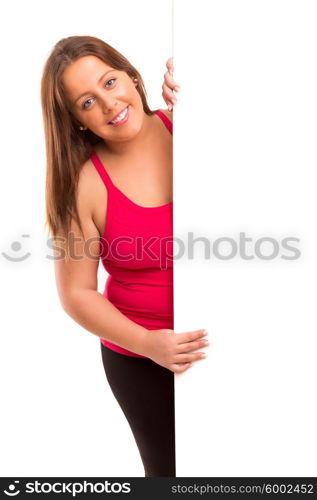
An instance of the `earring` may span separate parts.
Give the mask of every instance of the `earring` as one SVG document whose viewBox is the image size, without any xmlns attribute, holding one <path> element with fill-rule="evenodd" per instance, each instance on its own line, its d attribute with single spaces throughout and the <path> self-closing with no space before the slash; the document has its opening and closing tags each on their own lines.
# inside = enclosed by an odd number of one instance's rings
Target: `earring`
<svg viewBox="0 0 317 500">
<path fill-rule="evenodd" d="M 139 79 L 135 78 L 132 80 L 136 83 L 139 81 L 137 80 Z"/>
<path fill-rule="evenodd" d="M 80 126 L 79 129 L 82 130 L 86 130 L 86 128 L 82 126 Z"/>
</svg>

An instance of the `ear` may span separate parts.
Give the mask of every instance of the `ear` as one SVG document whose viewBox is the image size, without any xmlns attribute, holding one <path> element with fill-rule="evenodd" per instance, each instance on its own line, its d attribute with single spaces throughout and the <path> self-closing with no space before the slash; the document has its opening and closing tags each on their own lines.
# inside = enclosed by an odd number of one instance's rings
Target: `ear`
<svg viewBox="0 0 317 500">
<path fill-rule="evenodd" d="M 87 127 L 82 125 L 79 120 L 75 117 L 75 124 L 76 128 L 77 128 L 81 131 L 87 130 Z"/>
</svg>

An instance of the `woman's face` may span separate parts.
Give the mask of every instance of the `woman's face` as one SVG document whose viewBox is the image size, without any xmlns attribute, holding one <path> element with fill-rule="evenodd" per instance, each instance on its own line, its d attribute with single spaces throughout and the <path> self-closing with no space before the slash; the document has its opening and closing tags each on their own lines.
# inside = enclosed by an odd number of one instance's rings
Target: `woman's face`
<svg viewBox="0 0 317 500">
<path fill-rule="evenodd" d="M 106 141 L 125 141 L 133 139 L 141 129 L 144 117 L 144 112 L 141 98 L 136 88 L 137 83 L 125 72 L 114 69 L 97 57 L 88 55 L 82 57 L 71 64 L 65 69 L 62 77 L 63 85 L 73 113 L 82 126 L 86 127 Z"/>
</svg>

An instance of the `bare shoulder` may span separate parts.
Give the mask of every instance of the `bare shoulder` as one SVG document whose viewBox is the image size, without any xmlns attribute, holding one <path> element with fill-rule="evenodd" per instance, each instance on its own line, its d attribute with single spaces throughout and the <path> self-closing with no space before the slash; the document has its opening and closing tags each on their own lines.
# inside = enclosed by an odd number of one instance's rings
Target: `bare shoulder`
<svg viewBox="0 0 317 500">
<path fill-rule="evenodd" d="M 106 215 L 107 197 L 108 199 L 107 191 L 104 184 L 101 179 L 100 175 L 90 159 L 88 159 L 82 166 L 80 171 L 77 192 L 77 205 L 79 214 L 88 222 L 91 227 L 95 225 L 94 230 L 98 230 L 99 237 L 103 231 L 104 222 Z M 99 150 L 96 146 L 95 150 L 98 155 Z"/>
<path fill-rule="evenodd" d="M 77 200 L 78 204 L 82 207 L 89 206 L 93 198 L 93 190 L 92 188 L 95 182 L 95 174 L 93 166 L 89 158 L 81 167 L 79 175 L 77 193 Z"/>
<path fill-rule="evenodd" d="M 161 109 L 160 111 L 165 114 L 170 121 L 173 122 L 173 112 L 172 112 L 167 109 Z"/>
<path fill-rule="evenodd" d="M 79 175 L 77 190 L 77 205 L 79 213 L 84 217 L 93 219 L 96 209 L 96 205 L 98 202 L 100 194 L 104 196 L 104 192 L 102 184 L 100 181 L 99 175 L 95 168 L 90 159 L 88 159 L 81 167 Z"/>
<path fill-rule="evenodd" d="M 99 231 L 92 217 L 94 185 L 93 172 L 88 161 L 81 165 L 76 193 L 76 203 L 81 228 L 78 224 L 76 219 L 72 218 L 70 226 L 70 231 L 76 239 L 70 238 L 58 242 L 59 251 L 63 250 L 64 255 L 69 257 L 55 260 L 55 269 L 57 286 L 60 298 L 64 308 L 70 315 L 77 314 L 76 309 L 76 303 L 77 291 L 88 289 L 96 291 L 98 283 L 97 278 L 97 274 L 100 254 L 99 241 Z M 87 251 L 86 241 L 90 240 L 88 253 Z M 76 258 L 72 258 L 72 254 L 76 254 Z"/>
</svg>

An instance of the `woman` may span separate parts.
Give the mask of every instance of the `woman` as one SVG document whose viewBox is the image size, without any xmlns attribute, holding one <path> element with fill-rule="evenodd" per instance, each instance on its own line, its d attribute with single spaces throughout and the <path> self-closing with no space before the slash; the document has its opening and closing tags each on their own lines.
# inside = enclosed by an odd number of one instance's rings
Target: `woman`
<svg viewBox="0 0 317 500">
<path fill-rule="evenodd" d="M 55 249 L 55 266 L 57 286 L 62 305 L 67 314 L 88 331 L 100 337 L 103 364 L 109 384 L 130 425 L 143 462 L 146 476 L 175 476 L 174 374 L 186 371 L 203 353 L 194 351 L 206 345 L 204 329 L 173 335 L 172 205 L 172 115 L 171 111 L 149 110 L 142 77 L 125 57 L 103 41 L 89 36 L 73 36 L 59 41 L 52 50 L 44 68 L 41 91 L 47 154 L 47 182 L 46 187 L 47 221 L 50 232 L 59 244 Z M 100 258 L 109 275 L 103 295 L 97 291 L 97 272 Z M 167 73 L 162 93 L 170 103 L 175 83 Z"/>
</svg>

